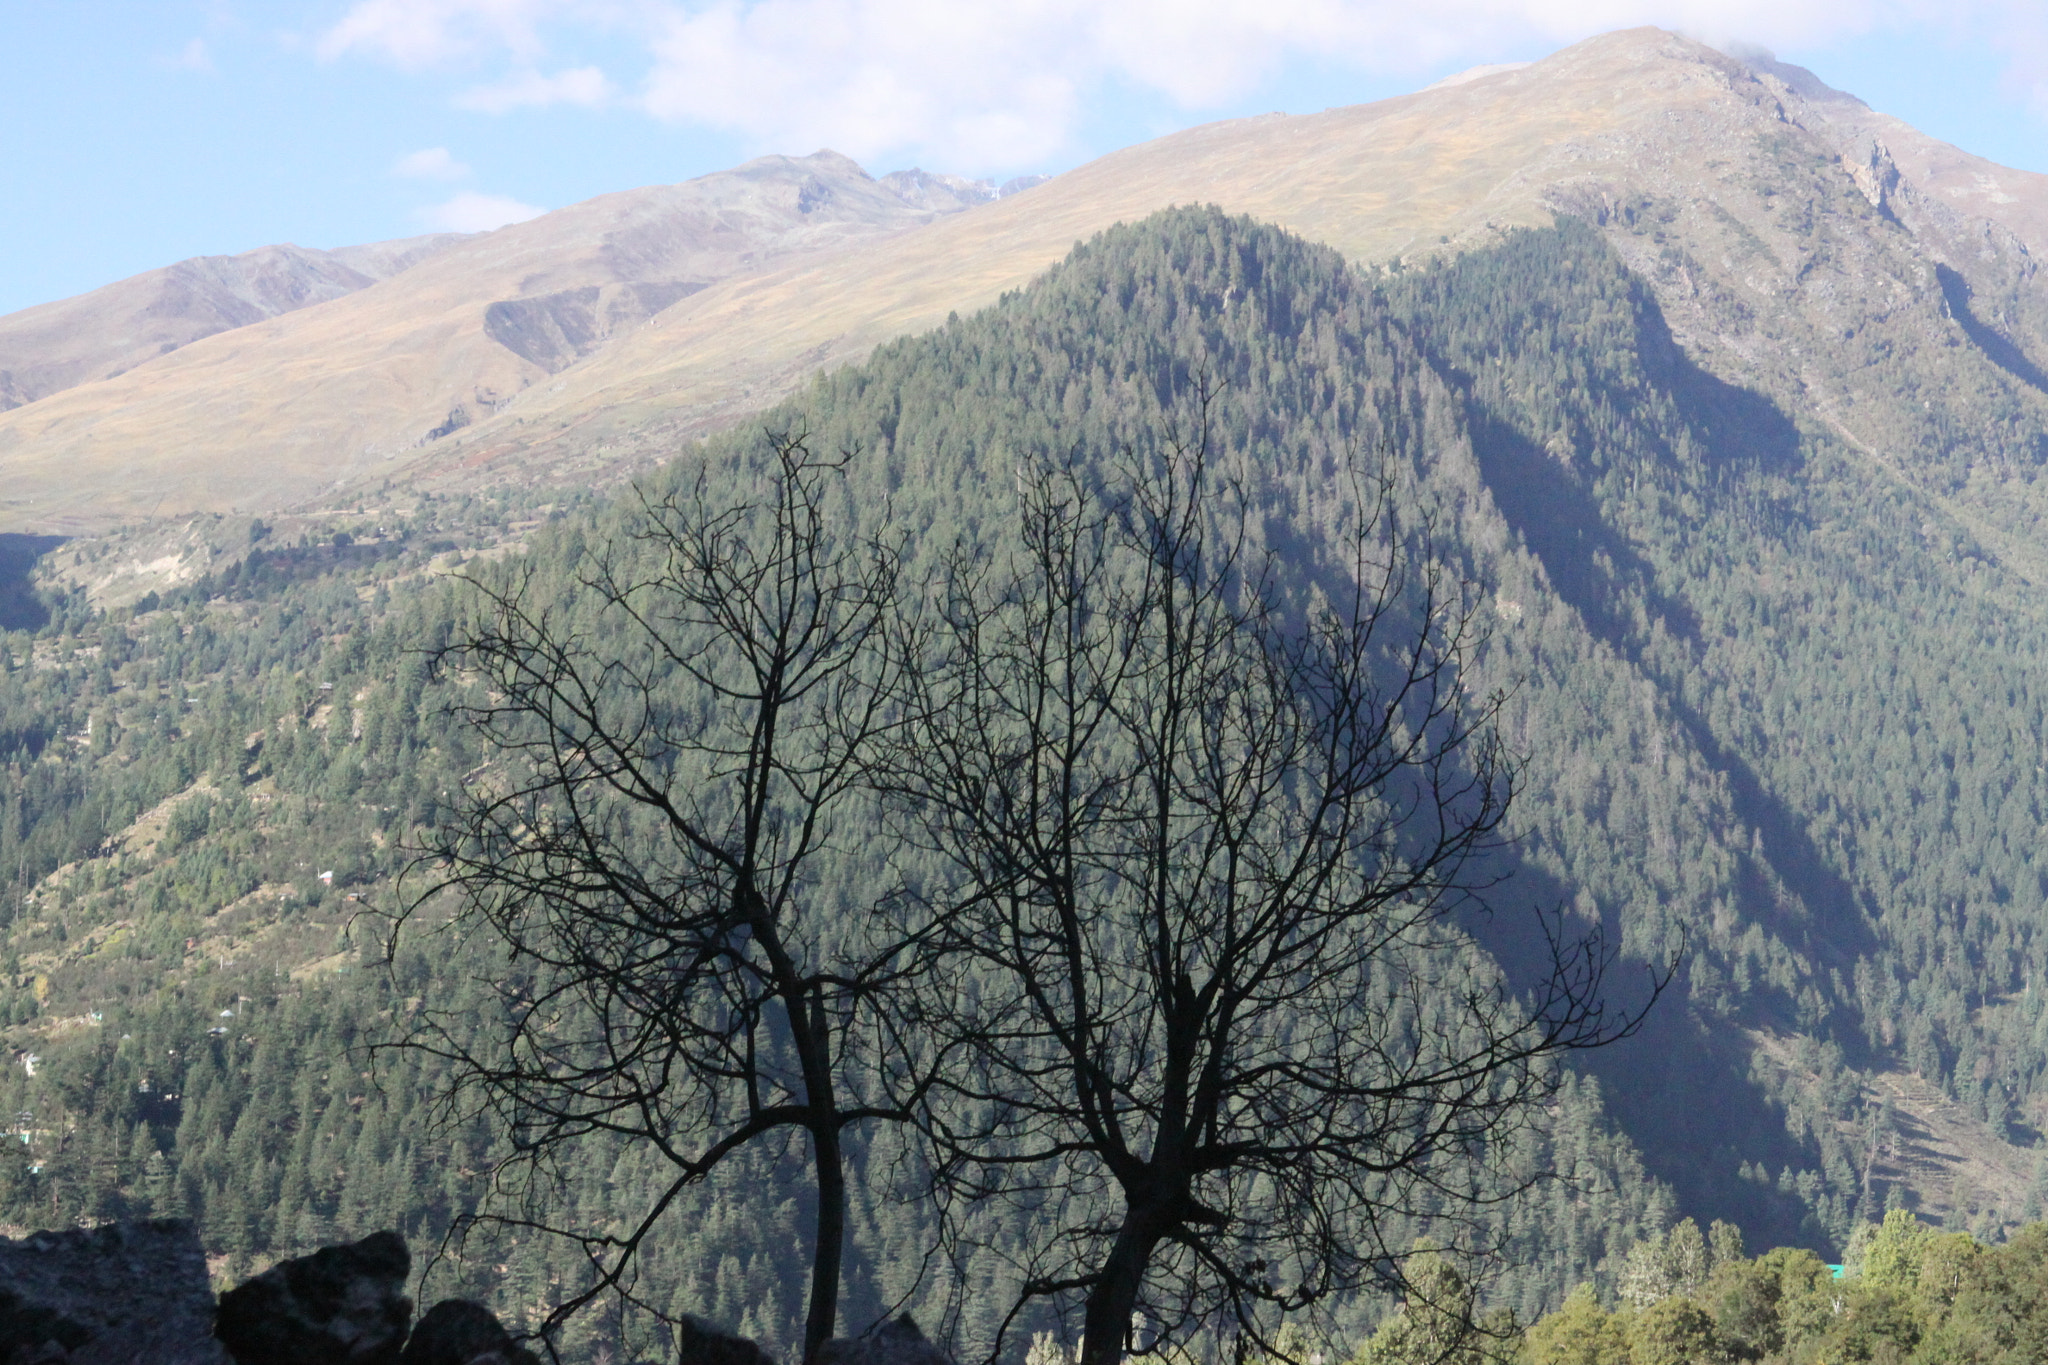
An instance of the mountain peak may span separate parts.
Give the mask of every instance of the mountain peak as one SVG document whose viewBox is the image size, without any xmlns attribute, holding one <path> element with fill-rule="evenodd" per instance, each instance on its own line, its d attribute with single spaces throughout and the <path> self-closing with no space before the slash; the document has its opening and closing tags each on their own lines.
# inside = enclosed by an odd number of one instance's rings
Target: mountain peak
<svg viewBox="0 0 2048 1365">
<path fill-rule="evenodd" d="M 2012 329 L 2047 311 L 2017 293 L 2003 242 L 2048 251 L 2048 179 L 2000 168 L 1939 143 L 1762 51 L 1729 54 L 1666 29 L 1639 28 L 1598 36 L 1522 68 L 1473 72 L 1412 95 L 1308 115 L 1213 123 L 1113 153 L 1032 190 L 912 167 L 875 178 L 838 151 L 766 157 L 688 182 L 604 195 L 444 249 L 396 278 L 269 322 L 261 341 L 235 331 L 136 365 L 113 383 L 43 398 L 0 419 L 14 528 L 70 532 L 159 510 L 275 507 L 361 480 L 405 475 L 450 480 L 636 467 L 783 394 L 810 373 L 991 302 L 1059 260 L 1076 240 L 1172 204 L 1208 203 L 1288 227 L 1370 269 L 1475 246 L 1566 212 L 1593 221 L 1659 292 L 1683 344 L 1722 356 L 1731 379 L 1792 363 L 1795 333 L 1856 331 L 1873 282 L 1934 312 L 1914 325 L 1948 329 L 1950 315 L 2002 317 L 2014 355 L 2034 344 Z M 105 471 L 141 461 L 163 480 L 134 504 Z M 1939 266 L 1955 299 L 1929 295 Z M 1970 244 L 1988 228 L 1994 260 Z"/>
</svg>

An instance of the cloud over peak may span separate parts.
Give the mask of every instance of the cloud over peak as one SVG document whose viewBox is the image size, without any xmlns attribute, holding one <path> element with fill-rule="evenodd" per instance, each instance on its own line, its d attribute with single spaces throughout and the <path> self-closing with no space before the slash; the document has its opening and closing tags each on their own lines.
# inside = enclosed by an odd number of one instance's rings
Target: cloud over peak
<svg viewBox="0 0 2048 1365">
<path fill-rule="evenodd" d="M 323 60 L 356 53 L 382 58 L 403 69 L 418 70 L 503 49 L 522 59 L 536 58 L 544 50 L 537 28 L 542 20 L 576 7 L 558 0 L 358 0 L 341 19 L 321 36 L 315 49 Z"/>
<path fill-rule="evenodd" d="M 598 107 L 610 102 L 616 92 L 601 68 L 586 65 L 546 76 L 530 69 L 493 84 L 476 87 L 455 95 L 453 102 L 457 108 L 500 115 L 521 108 L 543 108 L 562 104 L 590 108 Z"/>
<path fill-rule="evenodd" d="M 455 180 L 467 177 L 472 172 L 469 166 L 454 159 L 445 147 L 433 147 L 417 151 L 400 158 L 393 166 L 392 173 L 401 178 L 427 180 Z"/>
<path fill-rule="evenodd" d="M 543 208 L 527 204 L 507 196 L 464 192 L 443 203 L 420 211 L 418 216 L 423 224 L 432 230 L 467 233 L 487 231 L 532 219 L 546 212 Z"/>
<path fill-rule="evenodd" d="M 865 160 L 900 157 L 989 169 L 1039 163 L 1073 149 L 1090 108 L 1135 93 L 1193 113 L 1223 108 L 1297 65 L 1399 77 L 1506 59 L 1625 26 L 1656 24 L 1718 42 L 1736 38 L 1788 48 L 1881 31 L 1996 35 L 2018 84 L 2048 92 L 2048 14 L 2022 0 L 1662 0 L 1195 0 L 1010 0 L 1000 5 L 943 0 L 358 0 L 319 41 L 323 57 L 357 53 L 409 69 L 500 61 L 507 74 L 454 95 L 457 107 L 495 114 L 517 109 L 631 103 L 661 121 L 727 130 L 763 151 L 830 144 Z M 641 67 L 629 97 L 605 74 Z M 605 42 L 603 69 L 573 47 Z"/>
</svg>

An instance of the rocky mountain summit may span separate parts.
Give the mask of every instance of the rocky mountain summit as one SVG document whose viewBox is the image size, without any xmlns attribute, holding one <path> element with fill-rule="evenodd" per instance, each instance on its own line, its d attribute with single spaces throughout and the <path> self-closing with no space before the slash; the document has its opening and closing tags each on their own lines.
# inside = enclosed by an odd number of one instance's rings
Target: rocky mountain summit
<svg viewBox="0 0 2048 1365">
<path fill-rule="evenodd" d="M 111 378 L 200 339 L 345 296 L 397 274 L 461 240 L 459 233 L 433 235 L 322 252 L 289 244 L 263 247 L 236 255 L 192 258 L 79 295 L 0 317 L 0 411 L 20 406 L 80 383 Z"/>
</svg>

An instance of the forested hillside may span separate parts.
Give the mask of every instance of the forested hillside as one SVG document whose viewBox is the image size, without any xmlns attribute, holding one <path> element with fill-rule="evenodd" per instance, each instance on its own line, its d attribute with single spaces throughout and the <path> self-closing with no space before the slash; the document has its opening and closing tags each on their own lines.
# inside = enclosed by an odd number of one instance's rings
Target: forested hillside
<svg viewBox="0 0 2048 1365">
<path fill-rule="evenodd" d="M 2031 1358 L 2042 1333 L 2041 1279 L 2048 1264 L 2048 1226 L 2032 1223 L 2002 1245 L 1987 1247 L 1964 1232 L 1940 1232 L 1896 1209 L 1879 1224 L 1861 1224 L 1839 1267 L 1827 1265 L 1804 1249 L 1777 1248 L 1750 1258 L 1737 1228 L 1717 1222 L 1706 1236 L 1690 1219 L 1630 1250 L 1616 1292 L 1606 1304 L 1590 1285 L 1578 1288 L 1557 1311 L 1528 1327 L 1522 1357 L 1533 1365 L 1600 1365 L 1709 1359 L 1814 1362 L 1833 1359 L 2002 1362 Z M 1369 1358 L 1386 1362 L 1415 1358 L 1397 1347 L 1425 1336 L 1428 1314 L 1402 1314 L 1376 1336 Z M 1467 1348 L 1458 1354 L 1474 1359 L 1484 1352 Z"/>
<path fill-rule="evenodd" d="M 1612 931 L 1639 964 L 1688 948 L 1687 971 L 1639 1037 L 1595 1056 L 1500 1170 L 1560 1174 L 1488 1216 L 1507 1257 L 1488 1293 L 1531 1319 L 1683 1213 L 1832 1254 L 1889 1204 L 1915 1206 L 1993 1235 L 2027 1211 L 1998 1192 L 1924 1188 L 1897 1159 L 1906 1120 L 1873 1097 L 1867 1075 L 1914 1071 L 2016 1150 L 2037 1141 L 2048 1062 L 2037 984 L 2042 715 L 2034 686 L 2048 631 L 2038 593 L 1868 459 L 1688 364 L 1645 289 L 1588 228 L 1568 220 L 1428 269 L 1360 276 L 1333 254 L 1252 222 L 1186 209 L 1102 235 L 1033 287 L 928 336 L 896 342 L 651 480 L 655 494 L 698 467 L 742 482 L 774 430 L 847 453 L 851 514 L 904 535 L 913 569 L 952 545 L 1013 535 L 1019 467 L 1072 456 L 1085 466 L 1162 437 L 1204 391 L 1219 449 L 1256 479 L 1280 561 L 1307 573 L 1341 512 L 1333 474 L 1348 451 L 1393 462 L 1407 513 L 1433 521 L 1435 550 L 1485 597 L 1491 636 L 1469 685 L 1510 690 L 1502 728 L 1524 765 L 1492 911 L 1466 926 L 1513 977 L 1539 961 L 1527 911 L 1552 904 Z M 476 605 L 450 561 L 489 542 L 566 594 L 591 546 L 626 543 L 637 501 L 384 507 L 346 543 L 256 544 L 231 574 L 107 615 L 69 597 L 0 650 L 0 867 L 8 924 L 1 1010 L 17 1057 L 0 1102 L 15 1119 L 0 1216 L 24 1226 L 145 1211 L 192 1213 L 230 1272 L 331 1238 L 393 1225 L 430 1240 L 484 1196 L 503 1138 L 481 1122 L 435 1123 L 445 1077 L 414 1053 L 369 1051 L 425 1011 L 492 1024 L 495 944 L 411 934 L 387 966 L 380 915 L 404 905 L 407 854 L 502 763 L 445 708 L 461 688 L 432 682 L 429 653 L 460 634 Z M 688 1195 L 642 1269 L 654 1306 L 723 1321 L 783 1353 L 800 1335 L 798 1145 L 776 1159 L 752 1152 Z M 906 1304 L 966 1355 L 986 1345 L 1014 1278 L 997 1245 L 949 1264 L 887 1132 L 858 1146 L 846 1324 Z M 473 1292 L 530 1321 L 577 1280 L 575 1249 L 486 1229 L 428 1271 L 435 1294 Z M 591 1141 L 542 1194 L 596 1227 L 626 1215 L 658 1174 L 644 1154 Z M 1323 1328 L 1358 1344 L 1385 1304 L 1346 1303 Z M 571 1348 L 651 1323 L 586 1322 Z"/>
</svg>

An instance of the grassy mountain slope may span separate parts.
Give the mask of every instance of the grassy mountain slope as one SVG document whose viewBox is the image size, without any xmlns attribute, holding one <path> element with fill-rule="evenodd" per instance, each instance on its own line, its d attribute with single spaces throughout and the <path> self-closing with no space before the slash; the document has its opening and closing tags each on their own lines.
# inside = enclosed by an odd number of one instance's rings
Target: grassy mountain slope
<svg viewBox="0 0 2048 1365">
<path fill-rule="evenodd" d="M 202 338 L 343 296 L 402 271 L 460 240 L 456 234 L 437 235 L 323 251 L 285 245 L 266 247 L 232 256 L 194 258 L 123 280 L 80 296 L 33 307 L 0 318 L 0 410 L 19 406 L 88 380 L 110 378 Z"/>
<path fill-rule="evenodd" d="M 114 376 L 69 388 L 0 416 L 0 464 L 9 478 L 0 524 L 64 533 L 192 510 L 264 512 L 388 476 L 423 445 L 487 417 L 520 392 L 630 331 L 651 314 L 716 280 L 772 262 L 915 227 L 959 206 L 915 207 L 835 153 L 767 158 L 686 183 L 613 193 L 462 242 L 393 277 L 322 304 L 207 337 Z"/>
<path fill-rule="evenodd" d="M 1365 106 L 1212 125 L 1119 152 L 1033 189 L 904 235 L 804 237 L 836 244 L 783 264 L 733 256 L 716 282 L 616 337 L 579 313 L 567 325 L 531 300 L 665 274 L 562 265 L 587 238 L 545 219 L 486 237 L 458 273 L 484 269 L 489 288 L 426 289 L 427 277 L 309 310 L 275 335 L 256 329 L 146 366 L 112 385 L 0 417 L 0 463 L 11 479 L 6 524 L 24 529 L 86 530 L 157 509 L 255 510 L 305 500 L 353 503 L 389 478 L 447 491 L 499 483 L 534 486 L 615 478 L 794 391 L 806 376 L 1020 288 L 1083 236 L 1174 203 L 1211 202 L 1282 225 L 1379 266 L 1486 243 L 1513 225 L 1543 225 L 1558 208 L 1587 218 L 1651 285 L 1677 340 L 1711 374 L 1765 393 L 1800 421 L 1831 426 L 1882 478 L 1903 481 L 2014 568 L 2039 575 L 2035 458 L 2044 311 L 2032 261 L 2048 248 L 2048 180 L 1994 166 L 1937 143 L 1786 66 L 1743 63 L 1667 32 L 1637 30 L 1594 39 L 1532 65 Z M 490 337 L 483 307 L 517 301 L 539 364 Z M 826 175 L 844 203 L 856 191 Z M 585 353 L 570 331 L 603 343 Z"/>
</svg>

